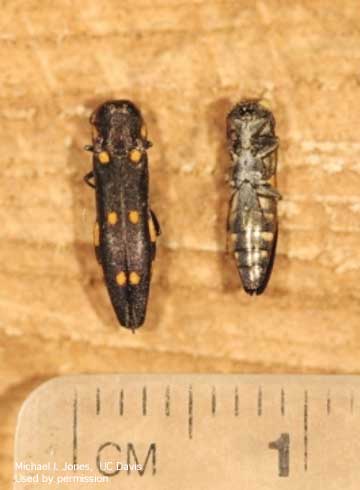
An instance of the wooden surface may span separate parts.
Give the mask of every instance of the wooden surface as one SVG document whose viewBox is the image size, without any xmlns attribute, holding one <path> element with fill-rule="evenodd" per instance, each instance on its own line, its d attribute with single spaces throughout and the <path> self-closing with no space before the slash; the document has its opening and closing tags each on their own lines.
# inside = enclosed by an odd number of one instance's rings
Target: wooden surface
<svg viewBox="0 0 360 490">
<path fill-rule="evenodd" d="M 14 425 L 19 406 L 30 390 L 41 382 L 59 374 L 93 372 L 287 372 L 358 373 L 360 369 L 360 142 L 358 129 L 360 109 L 360 13 L 358 0 L 246 1 L 137 0 L 129 1 L 61 0 L 55 4 L 48 0 L 3 2 L 0 23 L 0 106 L 2 163 L 0 178 L 1 289 L 0 366 L 0 488 L 10 488 Z M 90 141 L 89 115 L 92 109 L 109 97 L 130 98 L 142 108 L 154 147 L 149 151 L 152 203 L 161 223 L 162 229 L 146 326 L 134 335 L 117 326 L 93 251 L 94 195 L 81 180 L 90 167 L 90 157 L 81 148 Z M 284 197 L 280 205 L 280 232 L 277 258 L 269 288 L 262 297 L 250 298 L 241 290 L 233 259 L 226 254 L 225 224 L 229 192 L 224 178 L 230 161 L 225 148 L 224 120 L 228 109 L 242 97 L 263 97 L 269 101 L 276 117 L 280 144 L 278 186 Z"/>
</svg>

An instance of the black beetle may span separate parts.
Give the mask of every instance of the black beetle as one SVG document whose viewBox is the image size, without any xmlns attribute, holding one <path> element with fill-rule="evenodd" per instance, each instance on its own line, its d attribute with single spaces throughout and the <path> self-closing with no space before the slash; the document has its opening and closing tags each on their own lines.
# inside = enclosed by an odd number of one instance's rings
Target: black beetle
<svg viewBox="0 0 360 490">
<path fill-rule="evenodd" d="M 93 130 L 92 143 L 84 148 L 93 153 L 93 170 L 83 178 L 96 192 L 97 217 L 94 230 L 94 242 L 96 256 L 103 269 L 106 284 L 114 310 L 121 325 L 134 331 L 144 323 L 150 286 L 152 263 L 155 257 L 156 247 L 156 239 L 160 232 L 159 224 L 148 203 L 148 161 L 146 151 L 151 145 L 147 137 L 147 130 L 140 112 L 132 102 L 125 100 L 106 101 L 94 111 L 90 118 Z"/>
</svg>

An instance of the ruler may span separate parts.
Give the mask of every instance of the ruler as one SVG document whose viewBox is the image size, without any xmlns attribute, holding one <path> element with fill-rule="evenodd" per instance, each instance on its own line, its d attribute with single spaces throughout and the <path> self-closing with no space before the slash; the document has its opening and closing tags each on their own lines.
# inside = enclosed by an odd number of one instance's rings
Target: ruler
<svg viewBox="0 0 360 490">
<path fill-rule="evenodd" d="M 18 420 L 15 449 L 14 490 L 54 488 L 79 489 L 162 489 L 166 490 L 205 489 L 227 490 L 237 488 L 251 490 L 292 489 L 358 489 L 360 485 L 360 377 L 354 376 L 193 375 L 84 375 L 52 379 L 33 392 L 23 405 Z"/>
</svg>

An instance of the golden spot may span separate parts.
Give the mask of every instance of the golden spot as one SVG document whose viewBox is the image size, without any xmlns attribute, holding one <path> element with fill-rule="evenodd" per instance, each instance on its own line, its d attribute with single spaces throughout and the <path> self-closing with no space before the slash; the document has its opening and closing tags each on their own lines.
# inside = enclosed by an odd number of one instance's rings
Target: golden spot
<svg viewBox="0 0 360 490">
<path fill-rule="evenodd" d="M 94 246 L 97 247 L 99 246 L 100 242 L 100 230 L 98 222 L 95 222 L 93 233 Z"/>
<path fill-rule="evenodd" d="M 236 242 L 238 238 L 238 235 L 236 234 L 231 234 L 230 237 L 233 242 Z"/>
<path fill-rule="evenodd" d="M 131 150 L 129 156 L 131 162 L 136 164 L 140 161 L 142 156 L 142 152 L 139 150 L 135 148 L 136 149 Z"/>
<path fill-rule="evenodd" d="M 117 223 L 118 217 L 116 212 L 113 211 L 108 213 L 107 220 L 110 225 L 115 225 Z"/>
<path fill-rule="evenodd" d="M 128 217 L 129 221 L 133 224 L 138 224 L 140 219 L 139 212 L 135 210 L 133 210 L 129 212 Z"/>
<path fill-rule="evenodd" d="M 265 250 L 261 250 L 260 253 L 261 258 L 263 258 L 263 259 L 268 257 L 268 252 Z"/>
<path fill-rule="evenodd" d="M 140 277 L 138 273 L 133 271 L 133 272 L 130 273 L 129 278 L 130 284 L 134 285 L 138 285 L 140 282 Z"/>
<path fill-rule="evenodd" d="M 147 128 L 145 124 L 143 124 L 140 131 L 140 134 L 143 139 L 146 139 L 148 135 L 148 133 Z"/>
<path fill-rule="evenodd" d="M 156 242 L 157 235 L 156 232 L 154 224 L 153 219 L 150 217 L 148 221 L 148 225 L 150 238 L 151 242 Z"/>
<path fill-rule="evenodd" d="M 239 259 L 240 257 L 240 253 L 236 251 L 235 253 L 234 251 L 234 255 L 236 259 Z"/>
<path fill-rule="evenodd" d="M 274 234 L 271 232 L 262 232 L 261 234 L 261 238 L 265 241 L 270 242 L 273 240 Z"/>
<path fill-rule="evenodd" d="M 108 153 L 109 152 L 103 151 L 99 153 L 98 158 L 101 164 L 108 164 L 110 161 L 110 157 Z"/>
<path fill-rule="evenodd" d="M 122 286 L 126 284 L 126 275 L 124 271 L 122 271 L 118 273 L 116 277 L 116 281 L 119 286 Z"/>
</svg>

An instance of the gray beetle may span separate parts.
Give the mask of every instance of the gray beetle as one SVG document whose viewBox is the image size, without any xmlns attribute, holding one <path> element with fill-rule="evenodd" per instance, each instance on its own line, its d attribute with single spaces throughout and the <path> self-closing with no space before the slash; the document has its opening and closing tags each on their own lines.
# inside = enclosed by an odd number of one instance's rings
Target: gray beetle
<svg viewBox="0 0 360 490">
<path fill-rule="evenodd" d="M 272 270 L 278 234 L 277 203 L 281 196 L 270 181 L 276 175 L 278 140 L 275 134 L 275 121 L 272 113 L 256 100 L 244 100 L 236 105 L 227 116 L 227 130 L 228 146 L 232 161 L 230 181 L 232 192 L 228 222 L 228 230 L 231 234 L 232 248 L 243 287 L 248 294 L 261 294 L 266 287 Z"/>
</svg>

